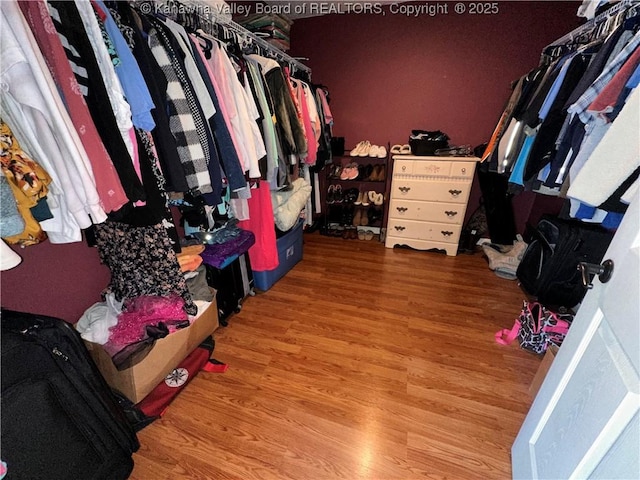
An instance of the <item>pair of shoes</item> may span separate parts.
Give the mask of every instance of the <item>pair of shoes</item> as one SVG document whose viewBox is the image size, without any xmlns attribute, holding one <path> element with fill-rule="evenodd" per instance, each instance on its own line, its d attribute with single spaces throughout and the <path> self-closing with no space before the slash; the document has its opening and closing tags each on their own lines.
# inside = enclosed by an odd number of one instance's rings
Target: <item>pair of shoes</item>
<svg viewBox="0 0 640 480">
<path fill-rule="evenodd" d="M 336 185 L 332 184 L 328 186 L 326 201 L 329 204 L 343 203 L 344 199 L 341 185 Z"/>
<path fill-rule="evenodd" d="M 340 221 L 341 225 L 348 226 L 352 225 L 354 220 L 355 208 L 353 205 L 347 205 L 342 207 L 341 219 Z"/>
<path fill-rule="evenodd" d="M 343 203 L 351 203 L 351 204 L 355 203 L 358 198 L 360 193 L 358 189 L 356 188 L 350 188 L 343 192 Z"/>
<path fill-rule="evenodd" d="M 330 184 L 327 190 L 326 201 L 327 204 L 334 204 L 335 202 L 335 187 L 337 187 L 333 184 Z"/>
<path fill-rule="evenodd" d="M 410 145 L 406 144 L 402 145 L 397 144 L 392 146 L 390 152 L 392 154 L 409 155 L 412 153 Z"/>
<path fill-rule="evenodd" d="M 349 227 L 344 229 L 342 237 L 344 239 L 357 239 L 358 237 L 358 233 L 356 228 Z"/>
<path fill-rule="evenodd" d="M 364 209 L 358 208 L 360 209 L 357 209 L 353 217 L 353 223 L 352 221 L 353 226 L 366 226 L 369 224 L 368 213 Z"/>
<path fill-rule="evenodd" d="M 350 157 L 367 157 L 386 158 L 387 154 L 387 149 L 383 146 L 373 145 L 367 140 L 358 143 L 355 148 L 350 151 Z"/>
<path fill-rule="evenodd" d="M 382 193 L 378 193 L 374 191 L 369 191 L 368 194 L 368 198 L 370 203 L 375 205 L 377 206 L 381 206 L 384 202 L 384 194 Z"/>
<path fill-rule="evenodd" d="M 345 230 L 341 227 L 334 226 L 327 228 L 326 233 L 328 236 L 337 237 L 341 237 L 343 234 L 343 230 Z"/>
<path fill-rule="evenodd" d="M 367 213 L 368 222 L 370 225 L 374 224 L 382 219 L 382 210 L 378 208 L 374 207 L 370 207 Z"/>
<path fill-rule="evenodd" d="M 355 157 L 365 157 L 369 155 L 369 151 L 371 147 L 370 141 L 366 140 L 367 141 L 362 141 L 357 144 L 355 148 L 350 151 L 350 156 Z"/>
<path fill-rule="evenodd" d="M 340 180 L 353 180 L 357 178 L 359 174 L 358 164 L 352 162 L 343 167 L 340 176 Z"/>
<path fill-rule="evenodd" d="M 381 158 L 386 158 L 387 154 L 387 149 L 383 146 L 372 145 L 369 150 L 368 156 L 372 157 Z"/>
<path fill-rule="evenodd" d="M 356 205 L 368 206 L 369 204 L 369 197 L 368 192 L 362 191 L 363 192 L 359 192 L 359 194 L 355 202 L 353 203 Z"/>
<path fill-rule="evenodd" d="M 367 164 L 360 169 L 360 176 L 356 180 L 367 181 L 380 181 L 386 179 L 386 174 L 385 170 L 386 168 L 384 164 L 375 165 L 371 164 Z"/>
<path fill-rule="evenodd" d="M 373 165 L 372 171 L 368 178 L 369 181 L 384 181 L 386 178 L 386 166 L 383 164 L 378 164 L 374 166 Z"/>
<path fill-rule="evenodd" d="M 342 166 L 338 164 L 336 164 L 331 166 L 330 172 L 329 174 L 329 178 L 338 179 L 340 178 L 340 175 L 342 171 Z"/>
<path fill-rule="evenodd" d="M 373 231 L 369 230 L 358 230 L 358 239 L 363 240 L 367 240 L 369 241 L 373 239 L 375 235 Z"/>
<path fill-rule="evenodd" d="M 361 174 L 362 174 L 360 178 L 357 180 L 366 181 L 370 181 L 370 178 L 373 173 L 374 169 L 374 167 L 372 164 L 368 164 L 363 167 Z"/>
</svg>

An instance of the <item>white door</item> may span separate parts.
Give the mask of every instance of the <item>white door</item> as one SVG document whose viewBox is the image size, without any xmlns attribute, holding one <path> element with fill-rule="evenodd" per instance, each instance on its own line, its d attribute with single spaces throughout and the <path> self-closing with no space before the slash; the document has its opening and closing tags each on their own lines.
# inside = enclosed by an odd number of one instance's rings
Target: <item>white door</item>
<svg viewBox="0 0 640 480">
<path fill-rule="evenodd" d="M 606 284 L 594 279 L 594 288 L 588 292 L 512 447 L 512 465 L 513 477 L 519 479 L 640 479 L 640 398 L 639 394 L 640 348 L 640 198 L 636 195 L 604 258 L 614 261 L 613 275 Z"/>
</svg>

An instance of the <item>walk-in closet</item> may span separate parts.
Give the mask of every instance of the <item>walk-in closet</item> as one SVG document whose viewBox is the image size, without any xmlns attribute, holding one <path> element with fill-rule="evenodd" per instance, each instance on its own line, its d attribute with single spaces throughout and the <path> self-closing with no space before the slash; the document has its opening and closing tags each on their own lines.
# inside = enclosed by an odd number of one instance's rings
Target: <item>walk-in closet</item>
<svg viewBox="0 0 640 480">
<path fill-rule="evenodd" d="M 261 0 L 5 0 L 0 3 L 0 227 L 1 357 L 0 479 L 371 479 L 640 478 L 640 326 L 640 198 L 640 0 L 373 2 Z"/>
</svg>

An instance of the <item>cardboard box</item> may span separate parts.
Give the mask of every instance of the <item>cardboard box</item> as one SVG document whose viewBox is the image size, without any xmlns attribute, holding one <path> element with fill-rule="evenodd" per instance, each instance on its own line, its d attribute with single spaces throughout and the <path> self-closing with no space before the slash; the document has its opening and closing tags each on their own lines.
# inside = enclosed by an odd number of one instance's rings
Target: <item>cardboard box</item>
<svg viewBox="0 0 640 480">
<path fill-rule="evenodd" d="M 98 343 L 85 342 L 91 355 L 108 384 L 122 393 L 134 403 L 138 403 L 147 395 L 185 358 L 209 335 L 219 327 L 216 298 L 214 298 L 209 307 L 196 318 L 189 327 L 175 332 L 161 339 L 157 340 L 152 349 L 144 359 L 132 367 L 118 372 L 109 355 Z"/>
<path fill-rule="evenodd" d="M 536 396 L 549 370 L 558 351 L 558 347 L 554 345 L 550 345 L 547 349 L 531 384 L 529 388 L 529 392 L 534 399 Z"/>
</svg>

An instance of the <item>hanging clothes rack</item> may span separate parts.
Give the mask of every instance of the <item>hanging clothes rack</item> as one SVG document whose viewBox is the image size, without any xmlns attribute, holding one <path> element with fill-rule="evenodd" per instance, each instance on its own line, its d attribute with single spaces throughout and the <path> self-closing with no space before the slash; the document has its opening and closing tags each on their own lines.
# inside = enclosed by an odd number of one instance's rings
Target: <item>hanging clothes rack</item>
<svg viewBox="0 0 640 480">
<path fill-rule="evenodd" d="M 577 39 L 585 36 L 592 32 L 598 27 L 602 25 L 618 14 L 623 12 L 632 6 L 636 8 L 640 6 L 640 0 L 622 0 L 608 9 L 579 27 L 568 33 L 547 46 L 544 50 L 573 43 Z"/>
<path fill-rule="evenodd" d="M 159 7 L 165 7 L 148 11 L 158 11 L 169 12 L 173 11 L 186 12 L 190 15 L 196 15 L 202 26 L 207 24 L 208 28 L 202 28 L 208 33 L 215 36 L 219 28 L 230 32 L 244 47 L 251 43 L 268 56 L 288 65 L 293 72 L 297 71 L 302 72 L 310 78 L 311 74 L 310 68 L 282 51 L 254 33 L 250 31 L 223 14 L 221 9 L 204 0 L 184 0 L 180 1 L 174 0 L 165 1 L 161 0 L 148 0 L 135 3 L 152 3 Z"/>
</svg>

